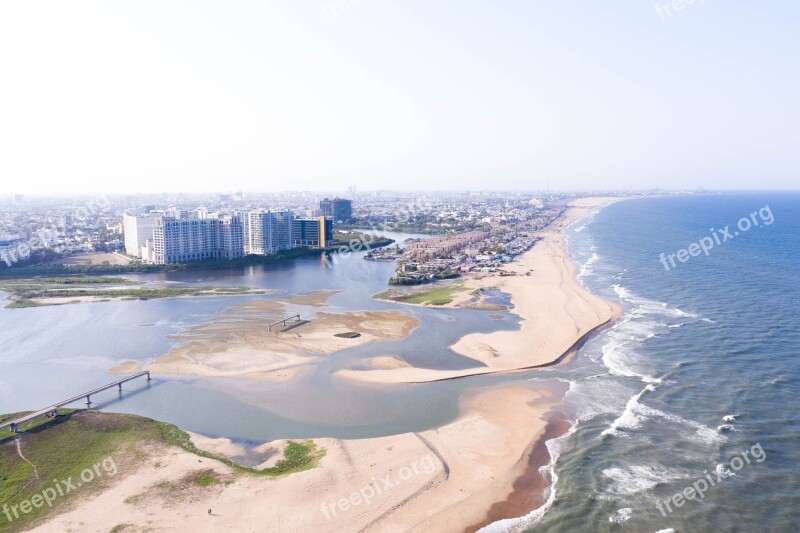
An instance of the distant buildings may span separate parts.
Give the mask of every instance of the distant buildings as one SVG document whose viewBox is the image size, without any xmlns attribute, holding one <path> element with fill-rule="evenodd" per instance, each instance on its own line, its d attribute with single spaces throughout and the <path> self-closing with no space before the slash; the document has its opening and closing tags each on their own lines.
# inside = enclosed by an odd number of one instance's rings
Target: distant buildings
<svg viewBox="0 0 800 533">
<path fill-rule="evenodd" d="M 27 246 L 25 240 L 18 237 L 11 237 L 13 238 L 0 239 L 0 259 L 9 266 L 10 266 L 20 260 L 27 259 L 30 255 L 31 250 L 30 246 Z"/>
<path fill-rule="evenodd" d="M 445 236 L 412 243 L 409 247 L 412 255 L 419 258 L 433 258 L 442 257 L 485 239 L 489 236 L 489 232 L 484 230 L 476 230 L 463 233 Z"/>
<path fill-rule="evenodd" d="M 323 216 L 330 217 L 336 222 L 345 221 L 352 218 L 352 200 L 338 198 L 330 199 L 324 198 L 320 203 L 320 209 Z"/>
<path fill-rule="evenodd" d="M 195 210 L 181 210 L 173 209 L 151 213 L 147 215 L 124 215 L 122 222 L 126 253 L 152 263 L 161 264 L 170 264 L 209 260 L 233 260 L 249 255 L 268 255 L 300 246 L 307 247 L 326 247 L 333 237 L 332 220 L 324 217 L 304 218 L 295 218 L 293 212 L 288 210 L 257 210 L 231 214 L 208 213 L 203 207 Z"/>
</svg>

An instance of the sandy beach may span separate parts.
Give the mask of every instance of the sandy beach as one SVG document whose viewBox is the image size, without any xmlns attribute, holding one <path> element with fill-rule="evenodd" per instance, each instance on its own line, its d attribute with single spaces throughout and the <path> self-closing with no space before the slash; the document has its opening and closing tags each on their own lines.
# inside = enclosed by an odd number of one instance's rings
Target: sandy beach
<svg viewBox="0 0 800 533">
<path fill-rule="evenodd" d="M 269 479 L 238 473 L 219 461 L 198 457 L 173 446 L 147 450 L 146 457 L 135 472 L 117 480 L 110 489 L 83 502 L 32 531 L 60 531 L 107 532 L 120 525 L 128 525 L 123 531 L 368 531 L 419 531 L 474 530 L 488 519 L 493 505 L 502 505 L 515 490 L 515 482 L 537 476 L 538 466 L 531 463 L 531 454 L 548 426 L 548 412 L 560 397 L 547 390 L 536 391 L 520 385 L 508 388 L 484 390 L 464 398 L 462 414 L 450 424 L 429 431 L 362 440 L 314 439 L 327 452 L 317 468 L 278 479 Z M 224 482 L 207 487 L 190 487 L 177 494 L 163 492 L 164 481 L 172 483 L 212 468 Z M 194 435 L 197 445 L 215 453 L 236 455 L 242 450 L 227 439 L 212 439 Z"/>
<path fill-rule="evenodd" d="M 483 275 L 465 280 L 465 286 L 470 290 L 457 295 L 447 307 L 462 307 L 471 299 L 470 293 L 475 289 L 495 288 L 509 294 L 513 312 L 522 319 L 520 331 L 502 331 L 485 334 L 477 333 L 464 336 L 451 347 L 454 352 L 473 359 L 486 366 L 471 369 L 451 371 L 434 370 L 411 367 L 383 368 L 372 370 L 341 370 L 336 375 L 355 380 L 378 383 L 409 383 L 435 381 L 473 375 L 513 371 L 551 364 L 559 359 L 590 333 L 614 320 L 621 312 L 618 307 L 597 297 L 584 288 L 575 278 L 575 268 L 568 257 L 564 245 L 562 230 L 594 209 L 617 200 L 617 198 L 586 198 L 571 202 L 565 214 L 553 225 L 540 233 L 541 240 L 531 249 L 504 268 L 509 275 Z"/>
</svg>

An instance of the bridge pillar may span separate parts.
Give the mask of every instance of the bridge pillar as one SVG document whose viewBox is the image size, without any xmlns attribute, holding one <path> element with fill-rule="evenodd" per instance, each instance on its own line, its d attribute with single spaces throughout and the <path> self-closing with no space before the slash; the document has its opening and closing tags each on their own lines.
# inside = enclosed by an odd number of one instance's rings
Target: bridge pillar
<svg viewBox="0 0 800 533">
<path fill-rule="evenodd" d="M 13 433 L 17 433 L 17 425 L 13 423 L 10 426 L 11 432 Z"/>
<path fill-rule="evenodd" d="M 147 373 L 147 381 L 151 381 L 151 376 L 149 370 Z"/>
<path fill-rule="evenodd" d="M 120 382 L 118 385 L 118 390 L 121 394 L 122 390 L 122 385 Z"/>
<path fill-rule="evenodd" d="M 87 409 L 91 409 L 91 402 L 90 397 L 88 394 L 86 397 L 86 401 Z"/>
</svg>

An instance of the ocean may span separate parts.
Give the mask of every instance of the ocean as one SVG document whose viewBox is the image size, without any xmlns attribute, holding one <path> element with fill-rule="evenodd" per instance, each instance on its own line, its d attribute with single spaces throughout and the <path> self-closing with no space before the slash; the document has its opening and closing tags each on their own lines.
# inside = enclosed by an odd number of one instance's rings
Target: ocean
<svg viewBox="0 0 800 533">
<path fill-rule="evenodd" d="M 574 425 L 569 433 L 548 443 L 554 459 L 548 503 L 522 520 L 508 520 L 486 529 L 544 532 L 606 531 L 639 532 L 758 531 L 791 532 L 800 530 L 800 366 L 800 305 L 800 193 L 744 193 L 669 196 L 624 201 L 607 206 L 567 229 L 568 249 L 579 267 L 579 279 L 594 292 L 624 308 L 623 318 L 585 344 L 574 363 L 545 374 L 570 382 L 564 408 Z"/>
</svg>

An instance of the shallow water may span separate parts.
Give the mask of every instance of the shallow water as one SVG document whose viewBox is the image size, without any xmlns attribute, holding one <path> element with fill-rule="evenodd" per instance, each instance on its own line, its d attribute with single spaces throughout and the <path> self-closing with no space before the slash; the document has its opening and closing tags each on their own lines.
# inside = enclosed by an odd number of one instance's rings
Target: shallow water
<svg viewBox="0 0 800 533">
<path fill-rule="evenodd" d="M 155 284 L 183 283 L 188 285 L 247 286 L 271 289 L 274 294 L 228 297 L 200 297 L 112 302 L 0 310 L 0 413 L 40 408 L 119 378 L 106 371 L 125 360 L 148 361 L 167 352 L 180 341 L 168 338 L 190 326 L 211 321 L 217 314 L 242 301 L 324 289 L 339 290 L 325 307 L 289 306 L 291 310 L 310 317 L 318 311 L 341 312 L 352 310 L 397 310 L 414 315 L 422 324 L 404 340 L 375 343 L 331 354 L 305 369 L 292 383 L 273 383 L 231 378 L 156 378 L 149 385 L 143 380 L 128 383 L 122 396 L 113 390 L 93 396 L 93 407 L 111 411 L 134 413 L 177 424 L 187 430 L 244 441 L 262 441 L 280 438 L 326 437 L 358 438 L 429 429 L 453 419 L 458 411 L 458 397 L 465 388 L 494 382 L 485 378 L 438 384 L 378 386 L 331 378 L 341 368 L 367 368 L 366 359 L 378 355 L 396 354 L 415 366 L 440 369 L 463 369 L 478 364 L 449 351 L 448 347 L 467 332 L 485 332 L 518 328 L 518 317 L 504 312 L 502 321 L 488 318 L 497 311 L 430 309 L 373 300 L 370 296 L 383 290 L 394 267 L 391 263 L 364 261 L 360 252 L 336 262 L 332 269 L 317 257 L 273 265 L 227 270 L 146 274 L 131 277 Z M 411 235 L 389 234 L 400 241 Z"/>
</svg>

